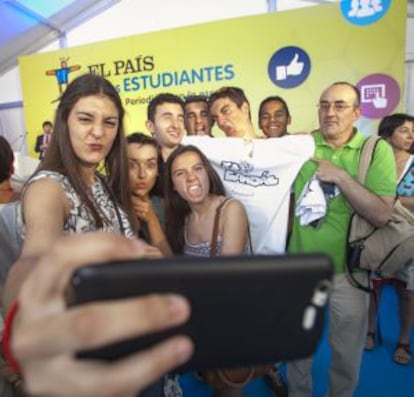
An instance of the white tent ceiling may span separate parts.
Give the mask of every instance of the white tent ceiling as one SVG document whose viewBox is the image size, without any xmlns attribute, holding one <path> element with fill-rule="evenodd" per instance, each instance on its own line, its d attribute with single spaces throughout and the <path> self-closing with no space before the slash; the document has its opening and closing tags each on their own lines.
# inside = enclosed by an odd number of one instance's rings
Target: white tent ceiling
<svg viewBox="0 0 414 397">
<path fill-rule="evenodd" d="M 0 75 L 17 65 L 17 56 L 36 52 L 50 43 L 58 39 L 64 42 L 66 32 L 105 10 L 121 0 L 49 0 L 45 1 L 33 0 L 0 0 Z"/>
<path fill-rule="evenodd" d="M 17 65 L 18 56 L 35 53 L 54 41 L 59 40 L 61 47 L 66 47 L 66 33 L 114 5 L 123 0 L 0 0 L 0 76 Z M 287 9 L 334 2 L 339 0 L 260 0 L 267 3 L 269 11 L 279 11 Z M 414 18 L 414 0 L 408 0 L 408 18 Z M 138 10 L 141 2 L 136 0 Z"/>
<path fill-rule="evenodd" d="M 267 11 L 279 11 L 340 1 L 341 0 L 0 0 L 0 135 L 7 136 L 15 149 L 23 153 L 27 153 L 26 130 L 23 113 L 23 100 L 17 60 L 19 56 L 39 52 L 56 50 L 68 46 L 74 46 L 159 30 L 229 18 L 234 18 L 263 13 Z M 407 15 L 406 79 L 404 101 L 406 111 L 411 112 L 414 107 L 414 47 L 414 0 L 393 0 L 404 8 L 408 2 Z"/>
</svg>

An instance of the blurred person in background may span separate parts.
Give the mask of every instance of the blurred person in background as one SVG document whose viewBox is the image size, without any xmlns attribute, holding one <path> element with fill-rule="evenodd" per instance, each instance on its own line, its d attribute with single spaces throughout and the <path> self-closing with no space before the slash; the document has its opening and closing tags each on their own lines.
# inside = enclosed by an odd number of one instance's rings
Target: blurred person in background
<svg viewBox="0 0 414 397">
<path fill-rule="evenodd" d="M 400 325 L 399 338 L 393 355 L 393 359 L 397 364 L 406 365 L 410 363 L 412 354 L 410 343 L 411 330 L 414 323 L 414 261 L 412 261 L 401 270 L 397 272 L 393 278 L 382 278 L 376 275 L 372 277 L 373 285 L 376 297 L 370 296 L 369 317 L 368 330 L 365 345 L 365 350 L 372 351 L 375 347 L 376 341 L 377 311 L 380 300 L 382 286 L 386 283 L 391 283 L 395 286 L 397 293 L 399 305 L 399 313 Z M 414 141 L 414 117 L 407 114 L 397 113 L 384 117 L 381 121 L 378 128 L 378 135 L 384 138 L 392 147 L 396 163 L 398 181 L 397 190 L 397 194 L 402 204 L 411 211 L 414 211 L 414 155 L 409 153 Z"/>
</svg>

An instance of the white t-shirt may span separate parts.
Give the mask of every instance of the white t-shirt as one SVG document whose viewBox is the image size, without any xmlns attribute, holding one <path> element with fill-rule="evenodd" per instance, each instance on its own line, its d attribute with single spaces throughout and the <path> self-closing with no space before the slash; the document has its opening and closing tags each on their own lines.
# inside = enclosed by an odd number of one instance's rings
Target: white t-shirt
<svg viewBox="0 0 414 397">
<path fill-rule="evenodd" d="M 182 144 L 190 144 L 199 148 L 208 158 L 224 183 L 227 195 L 239 199 L 245 206 L 249 221 L 254 254 L 276 254 L 285 252 L 291 186 L 297 174 L 304 162 L 314 154 L 314 141 L 311 135 L 290 135 L 279 138 L 245 140 L 241 138 L 215 138 L 195 136 L 188 136 L 184 138 Z"/>
</svg>

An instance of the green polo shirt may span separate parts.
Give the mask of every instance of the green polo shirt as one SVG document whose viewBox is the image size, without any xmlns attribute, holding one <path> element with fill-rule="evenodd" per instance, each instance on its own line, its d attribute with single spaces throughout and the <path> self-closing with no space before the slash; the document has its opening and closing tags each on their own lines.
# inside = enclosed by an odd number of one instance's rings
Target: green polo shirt
<svg viewBox="0 0 414 397">
<path fill-rule="evenodd" d="M 288 251 L 292 253 L 324 253 L 330 255 L 333 261 L 335 273 L 344 272 L 346 259 L 346 243 L 348 231 L 348 226 L 352 210 L 343 195 L 340 194 L 334 198 L 328 200 L 326 216 L 317 227 L 309 226 L 300 226 L 299 218 L 295 216 Z M 381 140 L 377 145 L 366 179 L 365 187 L 376 195 L 383 196 L 395 196 L 397 182 L 395 161 L 391 146 L 385 141 Z M 328 160 L 337 166 L 344 169 L 353 177 L 357 179 L 360 151 L 365 139 L 364 135 L 357 131 L 353 138 L 341 148 L 335 149 L 329 146 L 325 141 L 322 135 L 320 131 L 313 134 L 315 142 L 315 158 Z M 309 161 L 304 164 L 297 177 L 294 185 L 295 201 L 299 197 L 306 183 L 317 170 L 317 163 Z"/>
</svg>

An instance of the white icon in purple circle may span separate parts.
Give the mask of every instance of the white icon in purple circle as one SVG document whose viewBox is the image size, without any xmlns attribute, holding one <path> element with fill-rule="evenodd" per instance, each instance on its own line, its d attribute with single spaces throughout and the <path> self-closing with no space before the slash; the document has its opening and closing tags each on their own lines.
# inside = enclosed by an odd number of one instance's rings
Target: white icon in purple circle
<svg viewBox="0 0 414 397">
<path fill-rule="evenodd" d="M 361 93 L 361 107 L 362 115 L 368 118 L 373 119 L 382 118 L 394 111 L 400 101 L 400 87 L 396 80 L 389 75 L 377 73 L 369 75 L 360 80 L 357 85 Z"/>
</svg>

